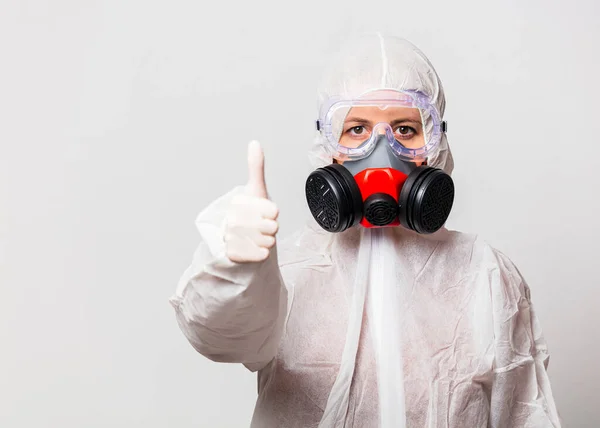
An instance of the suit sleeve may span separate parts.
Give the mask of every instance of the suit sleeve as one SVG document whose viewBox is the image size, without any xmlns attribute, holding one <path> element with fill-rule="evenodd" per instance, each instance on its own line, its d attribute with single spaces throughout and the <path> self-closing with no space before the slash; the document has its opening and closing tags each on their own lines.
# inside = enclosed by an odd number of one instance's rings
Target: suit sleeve
<svg viewBox="0 0 600 428">
<path fill-rule="evenodd" d="M 201 354 L 214 361 L 242 363 L 252 371 L 260 370 L 275 357 L 282 334 L 287 308 L 287 292 L 278 266 L 276 246 L 271 250 L 271 254 L 265 261 L 257 263 L 234 263 L 226 256 L 223 238 L 223 224 L 226 210 L 233 195 L 243 189 L 238 187 L 214 202 L 199 214 L 196 223 L 201 239 L 192 261 L 181 277 L 175 294 L 170 301 L 175 310 L 177 321 L 182 332 L 192 346 Z"/>
<path fill-rule="evenodd" d="M 515 427 L 525 427 L 548 428 L 561 426 L 547 370 L 549 359 L 549 353 L 538 318 L 531 300 L 529 288 L 517 269 L 507 257 L 500 253 L 496 255 L 500 266 L 492 271 L 491 284 L 494 325 L 494 359 L 490 409 L 490 426 L 494 428 Z"/>
</svg>

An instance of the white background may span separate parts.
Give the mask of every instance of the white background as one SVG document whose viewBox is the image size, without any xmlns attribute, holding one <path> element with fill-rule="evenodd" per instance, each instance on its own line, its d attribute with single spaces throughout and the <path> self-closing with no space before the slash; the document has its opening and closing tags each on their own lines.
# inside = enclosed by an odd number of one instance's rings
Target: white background
<svg viewBox="0 0 600 428">
<path fill-rule="evenodd" d="M 208 202 L 246 179 L 246 143 L 259 138 L 266 150 L 268 190 L 281 209 L 282 235 L 290 233 L 308 217 L 302 188 L 309 169 L 305 153 L 312 142 L 317 80 L 328 56 L 348 34 L 364 30 L 379 30 L 408 38 L 427 54 L 442 78 L 446 91 L 449 140 L 455 154 L 457 198 L 449 227 L 479 234 L 512 258 L 528 280 L 551 353 L 550 374 L 557 405 L 568 427 L 600 427 L 598 400 L 600 345 L 600 230 L 599 223 L 600 113 L 600 7 L 597 1 L 404 1 L 187 1 L 0 1 L 0 427 L 241 427 L 249 424 L 256 394 L 255 376 L 239 366 L 211 363 L 186 344 L 167 301 L 198 243 L 194 217 Z"/>
</svg>

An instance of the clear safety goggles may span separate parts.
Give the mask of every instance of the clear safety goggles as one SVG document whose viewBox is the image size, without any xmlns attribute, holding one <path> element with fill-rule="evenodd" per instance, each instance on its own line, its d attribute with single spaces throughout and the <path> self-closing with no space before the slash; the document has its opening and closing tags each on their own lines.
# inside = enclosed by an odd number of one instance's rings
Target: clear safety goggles
<svg viewBox="0 0 600 428">
<path fill-rule="evenodd" d="M 387 90 L 378 90 L 357 99 L 349 100 L 337 99 L 325 104 L 317 122 L 317 128 L 322 134 L 333 157 L 338 160 L 357 160 L 369 156 L 374 149 L 377 142 L 382 140 L 383 135 L 394 153 L 401 159 L 414 162 L 424 161 L 438 150 L 443 133 L 446 132 L 446 123 L 442 121 L 436 107 L 430 101 L 428 97 L 418 92 Z"/>
</svg>

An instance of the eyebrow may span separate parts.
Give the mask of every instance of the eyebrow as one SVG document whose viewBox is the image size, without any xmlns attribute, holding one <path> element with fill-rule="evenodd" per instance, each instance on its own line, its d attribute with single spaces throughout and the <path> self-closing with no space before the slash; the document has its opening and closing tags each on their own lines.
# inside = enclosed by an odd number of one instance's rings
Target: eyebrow
<svg viewBox="0 0 600 428">
<path fill-rule="evenodd" d="M 351 118 L 346 118 L 344 122 L 355 122 L 357 123 L 368 124 L 372 122 L 368 120 L 358 117 L 349 117 Z"/>
<path fill-rule="evenodd" d="M 420 126 L 422 125 L 422 122 L 419 120 L 410 119 L 406 118 L 408 119 L 397 119 L 391 122 L 390 125 L 392 126 L 396 124 L 405 123 L 413 123 Z"/>
</svg>

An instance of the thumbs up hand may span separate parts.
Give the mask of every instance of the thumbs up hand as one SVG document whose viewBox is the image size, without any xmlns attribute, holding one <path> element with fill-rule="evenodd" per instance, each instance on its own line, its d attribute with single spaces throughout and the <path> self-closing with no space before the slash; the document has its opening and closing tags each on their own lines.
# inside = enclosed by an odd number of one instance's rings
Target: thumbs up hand
<svg viewBox="0 0 600 428">
<path fill-rule="evenodd" d="M 227 257 L 231 260 L 238 263 L 253 262 L 261 262 L 268 258 L 271 249 L 275 244 L 275 235 L 278 230 L 278 224 L 276 220 L 278 215 L 278 208 L 268 197 L 264 175 L 264 155 L 260 144 L 253 140 L 248 147 L 248 170 L 249 177 L 243 193 L 237 195 L 233 198 L 226 216 L 224 241 L 225 240 Z"/>
</svg>

